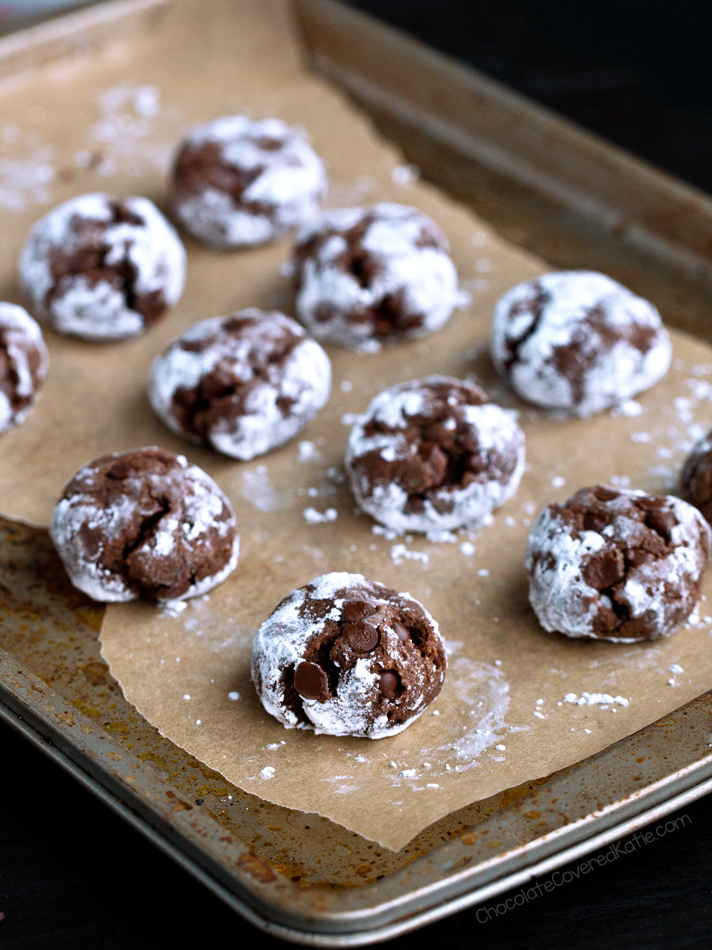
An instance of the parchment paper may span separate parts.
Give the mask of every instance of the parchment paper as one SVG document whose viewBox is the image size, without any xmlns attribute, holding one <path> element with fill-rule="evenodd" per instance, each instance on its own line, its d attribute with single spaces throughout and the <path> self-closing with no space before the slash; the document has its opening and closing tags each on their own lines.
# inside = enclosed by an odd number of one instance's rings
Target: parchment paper
<svg viewBox="0 0 712 950">
<path fill-rule="evenodd" d="M 254 251 L 218 254 L 187 240 L 190 273 L 184 299 L 165 321 L 141 339 L 109 346 L 84 344 L 47 333 L 52 367 L 39 408 L 24 427 L 1 438 L 0 509 L 11 517 L 46 524 L 63 484 L 83 462 L 102 453 L 155 443 L 183 452 L 217 479 L 236 505 L 243 549 L 237 571 L 222 587 L 176 614 L 143 603 L 109 607 L 102 631 L 102 650 L 127 697 L 165 735 L 241 787 L 278 804 L 321 814 L 396 850 L 425 826 L 461 806 L 576 762 L 712 688 L 711 618 L 703 615 L 663 644 L 630 646 L 573 642 L 541 631 L 527 605 L 522 557 L 529 524 L 542 505 L 599 480 L 659 492 L 673 489 L 681 459 L 712 419 L 712 349 L 675 333 L 675 363 L 666 381 L 621 411 L 584 421 L 555 419 L 516 403 L 494 376 L 485 351 L 493 302 L 511 284 L 548 268 L 500 239 L 478 217 L 413 179 L 413 173 L 336 92 L 302 72 L 283 0 L 244 0 L 239 4 L 180 2 L 161 27 L 160 36 L 72 66 L 58 66 L 1 91 L 6 148 L 18 168 L 17 205 L 3 212 L 2 298 L 18 299 L 13 264 L 30 224 L 51 204 L 90 189 L 145 194 L 162 204 L 165 172 L 175 143 L 193 123 L 235 111 L 277 116 L 304 125 L 329 166 L 332 206 L 387 199 L 415 204 L 443 226 L 470 301 L 441 332 L 425 340 L 364 356 L 330 347 L 335 385 L 330 403 L 294 443 L 246 465 L 180 443 L 154 418 L 145 398 L 145 378 L 151 358 L 193 321 L 246 306 L 293 308 L 288 284 L 280 269 L 290 253 L 287 242 Z M 262 711 L 249 682 L 249 653 L 256 627 L 288 591 L 329 570 L 356 571 L 420 598 L 437 618 L 450 647 L 450 666 L 441 697 L 415 725 L 393 739 L 350 741 L 285 730 Z M 374 533 L 372 520 L 356 512 L 341 469 L 349 413 L 363 411 L 374 393 L 398 381 L 434 372 L 477 378 L 496 401 L 519 406 L 528 441 L 529 470 L 516 497 L 496 513 L 493 525 L 437 543 Z M 610 694 L 614 701 L 578 705 L 583 694 Z M 330 508 L 337 520 L 315 521 Z"/>
</svg>

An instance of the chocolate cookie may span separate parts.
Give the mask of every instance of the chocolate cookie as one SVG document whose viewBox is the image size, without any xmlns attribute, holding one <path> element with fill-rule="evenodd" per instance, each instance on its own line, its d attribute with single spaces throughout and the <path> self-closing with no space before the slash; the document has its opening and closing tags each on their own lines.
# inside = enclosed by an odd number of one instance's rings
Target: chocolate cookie
<svg viewBox="0 0 712 950">
<path fill-rule="evenodd" d="M 38 398 L 40 389 L 47 373 L 49 362 L 48 354 L 39 326 L 22 307 L 10 303 L 0 302 L 0 433 L 23 423 L 31 413 Z"/>
<path fill-rule="evenodd" d="M 712 429 L 707 435 L 696 443 L 685 463 L 681 477 L 681 491 L 682 497 L 696 507 L 702 514 L 708 523 L 712 524 Z"/>
<path fill-rule="evenodd" d="M 162 602 L 201 595 L 223 581 L 236 567 L 239 545 L 235 514 L 226 496 L 205 472 L 182 457 L 154 446 L 103 457 L 83 466 L 65 488 L 53 516 L 50 534 L 74 586 L 98 601 L 127 601 L 141 597 Z"/>
<path fill-rule="evenodd" d="M 690 616 L 698 599 L 702 574 L 710 554 L 710 529 L 696 508 L 674 497 L 656 497 L 640 491 L 622 490 L 600 485 L 578 491 L 565 505 L 551 504 L 539 515 L 530 533 L 526 554 L 530 602 L 543 628 L 572 637 L 598 639 L 626 643 L 667 637 Z"/>
<path fill-rule="evenodd" d="M 138 335 L 160 318 L 181 297 L 185 276 L 185 252 L 176 232 L 150 200 L 140 197 L 120 199 L 107 194 L 95 193 L 76 197 L 55 208 L 34 225 L 21 254 L 19 265 L 21 286 L 36 316 L 60 332 L 91 340 L 107 341 Z"/>
<path fill-rule="evenodd" d="M 437 330 L 447 321 L 458 301 L 458 280 L 445 235 L 428 217 L 411 207 L 388 203 L 381 203 L 369 208 L 341 209 L 326 212 L 305 227 L 298 236 L 293 258 L 297 316 L 315 337 L 351 347 L 417 338 Z"/>
<path fill-rule="evenodd" d="M 525 440 L 512 412 L 488 402 L 486 394 L 478 387 L 463 381 L 437 375 L 400 384 L 377 395 L 351 431 L 346 454 L 346 465 L 359 506 L 379 522 L 396 531 L 436 532 L 481 524 L 495 509 L 516 493 L 524 468 Z"/>
<path fill-rule="evenodd" d="M 208 319 L 193 325 L 153 362 L 149 383 L 150 402 L 160 418 L 177 434 L 196 443 L 206 444 L 231 457 L 248 460 L 288 441 L 310 421 L 328 400 L 331 380 L 330 361 L 320 345 L 310 338 L 296 322 L 280 313 L 249 309 L 228 316 Z"/>
<path fill-rule="evenodd" d="M 179 150 L 173 173 L 173 204 L 177 215 L 190 233 L 215 248 L 232 248 L 262 244 L 279 237 L 304 223 L 316 213 L 328 189 L 324 166 L 309 144 L 303 131 L 276 119 L 253 120 L 245 116 L 228 116 L 194 128 Z"/>
<path fill-rule="evenodd" d="M 655 307 L 603 274 L 585 271 L 563 271 L 544 275 L 517 285 L 500 298 L 495 308 L 491 346 L 492 359 L 499 372 L 505 376 L 520 397 L 539 406 L 585 417 L 621 402 L 651 387 L 666 374 L 671 361 L 671 342 Z"/>
<path fill-rule="evenodd" d="M 440 693 L 446 668 L 445 648 L 435 620 L 417 600 L 354 573 L 329 573 L 290 593 L 262 625 L 253 645 L 252 680 L 265 709 L 288 728 L 314 729 L 316 733 L 377 739 L 396 734 L 412 723 Z"/>
</svg>

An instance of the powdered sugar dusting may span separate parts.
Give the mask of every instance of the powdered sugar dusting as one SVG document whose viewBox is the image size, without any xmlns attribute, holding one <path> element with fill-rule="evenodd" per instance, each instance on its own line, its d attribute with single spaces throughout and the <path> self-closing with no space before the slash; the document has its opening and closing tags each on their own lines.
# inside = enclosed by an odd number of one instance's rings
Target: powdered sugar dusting
<svg viewBox="0 0 712 950">
<path fill-rule="evenodd" d="M 48 204 L 51 200 L 50 186 L 56 176 L 55 161 L 57 154 L 56 146 L 48 143 L 43 143 L 35 131 L 26 132 L 14 125 L 8 125 L 2 127 L 2 138 L 14 154 L 0 159 L 0 207 L 8 211 L 18 213 L 23 211 L 31 204 Z"/>
</svg>

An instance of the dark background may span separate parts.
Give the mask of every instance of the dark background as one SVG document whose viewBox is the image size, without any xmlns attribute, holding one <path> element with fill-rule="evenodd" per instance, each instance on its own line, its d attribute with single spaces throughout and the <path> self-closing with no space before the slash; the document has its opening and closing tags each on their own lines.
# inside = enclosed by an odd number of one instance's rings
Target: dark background
<svg viewBox="0 0 712 950">
<path fill-rule="evenodd" d="M 709 4 L 652 0 L 362 0 L 354 5 L 453 55 L 706 191 L 712 191 L 712 57 L 710 53 Z M 286 946 L 250 927 L 6 726 L 0 726 L 0 946 L 4 950 L 133 950 L 235 945 L 268 949 Z M 606 947 L 659 950 L 712 947 L 712 799 L 704 799 L 672 817 L 688 816 L 678 830 L 526 905 L 480 925 L 475 908 L 390 943 L 394 950 L 409 949 L 417 938 L 457 950 L 474 947 L 484 950 L 599 950 Z"/>
</svg>

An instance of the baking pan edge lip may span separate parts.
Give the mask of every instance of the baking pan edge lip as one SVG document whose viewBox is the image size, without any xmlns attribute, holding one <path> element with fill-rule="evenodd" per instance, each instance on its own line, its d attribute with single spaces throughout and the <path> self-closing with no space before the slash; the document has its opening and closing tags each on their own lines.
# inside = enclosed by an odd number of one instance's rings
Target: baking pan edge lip
<svg viewBox="0 0 712 950">
<path fill-rule="evenodd" d="M 511 869 L 468 890 L 469 877 L 481 872 L 481 865 L 411 892 L 394 901 L 386 901 L 370 908 L 339 913 L 311 914 L 286 914 L 282 904 L 270 904 L 262 895 L 246 890 L 252 900 L 248 900 L 227 886 L 176 843 L 170 841 L 145 818 L 105 787 L 98 776 L 82 768 L 29 721 L 2 701 L 5 693 L 0 686 L 0 717 L 72 775 L 136 829 L 251 923 L 263 930 L 292 942 L 315 946 L 361 946 L 391 938 L 488 899 L 550 871 L 616 839 L 712 791 L 712 761 L 707 760 L 696 767 L 680 770 L 686 777 L 699 779 L 678 790 L 673 776 L 657 790 L 657 800 L 597 832 L 594 817 L 575 823 L 580 831 L 588 824 L 595 833 L 573 841 L 561 849 L 554 848 L 523 866 Z M 520 859 L 544 841 L 537 839 L 524 847 L 510 852 L 508 860 Z M 642 803 L 646 797 L 642 790 L 629 804 Z M 94 764 L 95 771 L 105 774 L 100 764 Z M 551 845 L 560 835 L 548 835 Z M 403 916 L 394 918 L 394 911 L 403 911 Z M 415 903 L 416 913 L 408 913 Z"/>
</svg>

